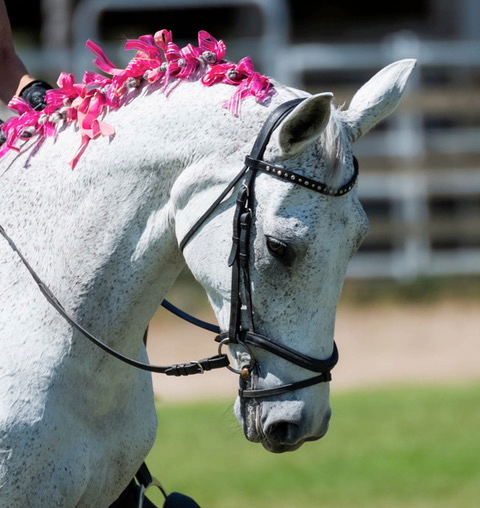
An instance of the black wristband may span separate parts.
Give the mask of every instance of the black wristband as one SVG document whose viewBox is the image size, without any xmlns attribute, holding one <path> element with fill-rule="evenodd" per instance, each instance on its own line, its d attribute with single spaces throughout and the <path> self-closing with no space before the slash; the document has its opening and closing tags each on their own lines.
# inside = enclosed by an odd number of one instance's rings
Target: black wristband
<svg viewBox="0 0 480 508">
<path fill-rule="evenodd" d="M 45 100 L 46 91 L 53 88 L 49 84 L 43 81 L 39 80 L 35 80 L 25 86 L 18 95 L 31 105 L 34 110 L 39 111 L 43 110 L 47 104 Z"/>
</svg>

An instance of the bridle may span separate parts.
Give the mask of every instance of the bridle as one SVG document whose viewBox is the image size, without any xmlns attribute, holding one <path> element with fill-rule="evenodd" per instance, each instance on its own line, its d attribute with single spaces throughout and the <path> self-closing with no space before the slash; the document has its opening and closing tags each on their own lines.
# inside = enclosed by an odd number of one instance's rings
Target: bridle
<svg viewBox="0 0 480 508">
<path fill-rule="evenodd" d="M 249 351 L 250 361 L 249 365 L 240 366 L 239 370 L 231 369 L 240 374 L 241 379 L 239 395 L 244 398 L 259 398 L 275 396 L 331 380 L 331 371 L 338 361 L 338 351 L 334 341 L 332 355 L 326 359 L 319 359 L 306 355 L 256 332 L 255 331 L 249 268 L 250 237 L 252 222 L 254 218 L 254 187 L 255 179 L 259 171 L 278 177 L 311 190 L 325 195 L 337 197 L 345 195 L 355 186 L 358 176 L 358 165 L 354 157 L 354 174 L 346 184 L 337 189 L 333 189 L 322 183 L 276 165 L 268 163 L 263 160 L 264 153 L 273 132 L 281 122 L 303 99 L 295 99 L 282 104 L 270 114 L 258 135 L 252 150 L 245 160 L 245 166 L 218 198 L 191 228 L 179 244 L 182 251 L 194 234 L 235 185 L 244 177 L 241 188 L 237 196 L 233 222 L 232 248 L 227 262 L 232 270 L 229 330 L 217 335 L 215 340 L 220 343 L 219 354 L 223 345 L 241 345 Z M 261 348 L 298 366 L 318 374 L 305 380 L 266 389 L 247 388 L 248 384 L 252 384 L 252 373 L 259 367 L 254 363 L 251 347 Z"/>
<path fill-rule="evenodd" d="M 195 325 L 205 328 L 218 334 L 215 340 L 220 343 L 218 355 L 189 363 L 166 366 L 157 366 L 144 363 L 125 356 L 94 336 L 79 324 L 65 309 L 22 254 L 13 240 L 0 224 L 0 235 L 4 237 L 25 266 L 47 300 L 68 323 L 94 344 L 117 359 L 134 367 L 151 372 L 180 376 L 202 373 L 209 370 L 225 367 L 239 374 L 241 379 L 240 396 L 244 398 L 258 398 L 275 396 L 331 380 L 330 372 L 338 361 L 338 351 L 334 342 L 332 355 L 326 359 L 319 359 L 303 354 L 260 334 L 255 331 L 249 270 L 249 250 L 251 226 L 254 218 L 254 184 L 258 170 L 322 194 L 335 197 L 343 196 L 355 186 L 358 175 L 358 165 L 354 157 L 354 174 L 346 184 L 337 189 L 333 189 L 322 183 L 262 160 L 266 148 L 272 134 L 282 121 L 303 99 L 295 99 L 282 104 L 272 112 L 265 122 L 257 138 L 250 154 L 246 158 L 244 167 L 202 216 L 193 225 L 180 243 L 180 249 L 183 250 L 188 242 L 209 216 L 243 178 L 242 186 L 237 196 L 233 224 L 232 248 L 227 263 L 232 269 L 230 320 L 228 331 L 220 333 L 218 326 L 203 322 L 185 313 L 165 300 L 161 305 Z M 247 385 L 252 383 L 252 373 L 258 369 L 251 354 L 252 363 L 237 370 L 230 367 L 227 355 L 222 353 L 222 347 L 228 344 L 241 345 L 250 351 L 252 347 L 261 348 L 294 364 L 318 374 L 305 380 L 268 389 L 256 389 Z M 242 287 L 244 296 L 242 300 Z"/>
</svg>

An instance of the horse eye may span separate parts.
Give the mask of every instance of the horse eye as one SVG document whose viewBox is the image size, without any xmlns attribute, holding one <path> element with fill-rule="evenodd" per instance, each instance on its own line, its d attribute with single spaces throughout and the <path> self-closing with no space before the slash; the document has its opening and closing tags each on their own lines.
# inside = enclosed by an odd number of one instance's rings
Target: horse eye
<svg viewBox="0 0 480 508">
<path fill-rule="evenodd" d="M 282 258 L 286 255 L 288 247 L 285 243 L 275 238 L 271 237 L 267 237 L 267 241 L 266 241 L 269 252 L 274 256 L 278 258 Z"/>
</svg>

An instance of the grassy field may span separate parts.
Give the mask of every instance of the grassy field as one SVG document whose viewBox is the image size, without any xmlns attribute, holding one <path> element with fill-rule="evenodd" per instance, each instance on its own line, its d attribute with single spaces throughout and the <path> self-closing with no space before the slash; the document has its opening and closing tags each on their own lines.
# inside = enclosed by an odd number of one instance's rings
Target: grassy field
<svg viewBox="0 0 480 508">
<path fill-rule="evenodd" d="M 337 394 L 332 397 L 333 416 L 329 433 L 321 441 L 307 444 L 295 453 L 279 455 L 268 454 L 260 445 L 246 442 L 227 404 L 222 402 L 178 405 L 159 404 L 159 426 L 157 443 L 147 461 L 151 469 L 169 491 L 176 490 L 192 496 L 204 508 L 241 508 L 245 506 L 273 508 L 480 508 L 480 384 L 457 386 L 407 386 Z M 161 506 L 160 496 L 155 501 Z"/>
</svg>

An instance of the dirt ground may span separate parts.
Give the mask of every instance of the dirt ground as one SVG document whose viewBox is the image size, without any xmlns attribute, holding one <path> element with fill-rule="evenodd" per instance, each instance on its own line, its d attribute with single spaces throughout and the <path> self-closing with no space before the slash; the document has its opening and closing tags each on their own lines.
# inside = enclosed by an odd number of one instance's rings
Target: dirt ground
<svg viewBox="0 0 480 508">
<path fill-rule="evenodd" d="M 417 382 L 446 383 L 480 379 L 480 310 L 478 301 L 442 301 L 431 304 L 407 305 L 378 305 L 354 307 L 348 303 L 338 309 L 335 338 L 340 352 L 340 360 L 333 373 L 332 391 L 378 385 Z M 150 362 L 162 365 L 196 360 L 216 354 L 217 345 L 213 340 L 213 335 L 168 315 L 165 311 L 160 311 L 150 326 L 149 345 Z M 171 401 L 220 398 L 233 401 L 237 390 L 237 377 L 225 369 L 186 378 L 172 378 L 154 373 L 154 386 L 156 395 L 160 400 Z M 210 319 L 210 315 L 202 315 L 202 319 Z"/>
</svg>

